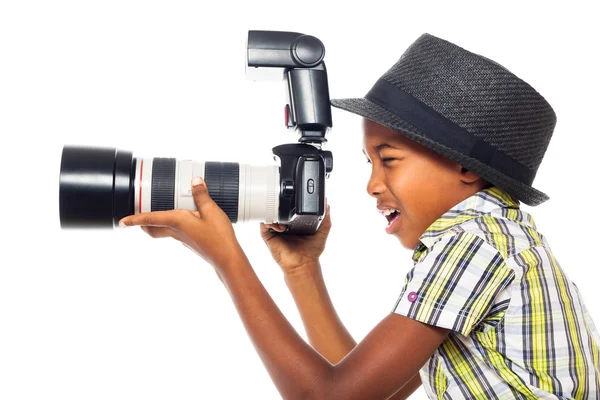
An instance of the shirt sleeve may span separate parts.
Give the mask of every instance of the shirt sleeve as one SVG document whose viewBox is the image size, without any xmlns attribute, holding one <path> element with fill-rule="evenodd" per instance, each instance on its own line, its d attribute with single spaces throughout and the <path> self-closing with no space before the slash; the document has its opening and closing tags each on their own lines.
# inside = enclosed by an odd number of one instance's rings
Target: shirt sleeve
<svg viewBox="0 0 600 400">
<path fill-rule="evenodd" d="M 504 259 L 496 249 L 478 236 L 471 233 L 462 231 L 445 235 L 432 245 L 428 252 L 407 275 L 405 284 L 397 302 L 392 311 L 418 321 L 428 324 L 453 330 L 467 336 L 485 316 L 492 306 L 498 294 L 510 284 L 514 278 L 514 271 L 505 265 Z"/>
</svg>

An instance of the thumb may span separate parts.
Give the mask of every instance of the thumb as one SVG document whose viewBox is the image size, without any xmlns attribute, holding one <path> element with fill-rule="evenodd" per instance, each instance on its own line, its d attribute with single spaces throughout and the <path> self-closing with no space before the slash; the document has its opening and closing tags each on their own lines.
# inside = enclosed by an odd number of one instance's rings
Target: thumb
<svg viewBox="0 0 600 400">
<path fill-rule="evenodd" d="M 197 208 L 202 217 L 203 211 L 206 211 L 207 206 L 214 202 L 213 201 L 210 196 L 205 182 L 202 178 L 198 177 L 194 177 L 192 181 L 192 194 Z"/>
</svg>

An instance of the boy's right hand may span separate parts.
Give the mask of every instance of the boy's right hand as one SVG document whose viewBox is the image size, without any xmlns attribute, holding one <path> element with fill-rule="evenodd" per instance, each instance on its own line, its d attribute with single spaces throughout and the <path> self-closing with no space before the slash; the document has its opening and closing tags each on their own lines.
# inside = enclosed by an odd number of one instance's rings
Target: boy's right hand
<svg viewBox="0 0 600 400">
<path fill-rule="evenodd" d="M 280 234 L 286 229 L 285 225 L 277 224 L 260 224 L 261 235 L 275 260 L 286 276 L 291 276 L 306 269 L 316 268 L 320 256 L 323 252 L 325 247 L 325 243 L 331 228 L 330 208 L 328 204 L 324 218 L 319 228 L 314 234 L 308 235 Z M 270 228 L 276 231 L 271 233 Z"/>
</svg>

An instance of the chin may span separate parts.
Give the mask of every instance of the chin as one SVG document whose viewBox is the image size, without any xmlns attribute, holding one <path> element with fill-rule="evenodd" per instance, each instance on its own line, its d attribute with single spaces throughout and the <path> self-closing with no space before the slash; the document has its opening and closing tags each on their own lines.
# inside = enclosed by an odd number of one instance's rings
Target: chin
<svg viewBox="0 0 600 400">
<path fill-rule="evenodd" d="M 394 233 L 394 235 L 399 241 L 403 248 L 404 248 L 411 251 L 415 249 L 418 243 L 418 240 L 416 243 L 412 240 L 409 240 L 405 238 L 401 237 L 399 233 Z"/>
<path fill-rule="evenodd" d="M 402 246 L 403 247 L 407 250 L 414 251 L 417 247 L 419 244 L 419 239 L 415 240 L 402 235 L 398 232 L 395 232 L 394 234 Z"/>
</svg>

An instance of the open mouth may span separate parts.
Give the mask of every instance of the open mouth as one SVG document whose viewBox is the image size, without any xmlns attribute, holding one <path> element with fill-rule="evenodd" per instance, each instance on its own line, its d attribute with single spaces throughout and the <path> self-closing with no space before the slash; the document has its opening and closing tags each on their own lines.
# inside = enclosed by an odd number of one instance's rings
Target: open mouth
<svg viewBox="0 0 600 400">
<path fill-rule="evenodd" d="M 388 222 L 387 228 L 390 228 L 395 221 L 400 217 L 400 212 L 399 212 L 395 210 L 390 214 L 386 216 L 386 218 Z"/>
<path fill-rule="evenodd" d="M 401 214 L 398 210 L 390 208 L 385 209 L 380 211 L 384 217 L 385 217 L 388 222 L 388 223 L 385 229 L 388 234 L 394 232 L 397 228 L 396 224 L 397 222 L 400 218 Z"/>
<path fill-rule="evenodd" d="M 388 222 L 388 224 L 392 224 L 391 223 L 395 218 L 399 216 L 399 212 L 396 210 L 393 211 L 393 212 L 388 215 L 385 216 Z"/>
</svg>

